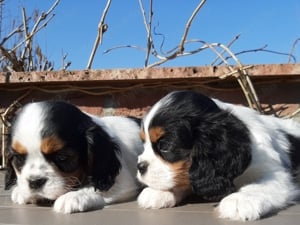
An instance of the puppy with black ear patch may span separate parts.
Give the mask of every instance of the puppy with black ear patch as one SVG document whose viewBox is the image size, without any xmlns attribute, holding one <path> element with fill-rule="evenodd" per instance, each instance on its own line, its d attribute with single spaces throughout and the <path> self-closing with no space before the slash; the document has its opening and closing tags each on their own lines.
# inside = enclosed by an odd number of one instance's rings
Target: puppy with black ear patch
<svg viewBox="0 0 300 225">
<path fill-rule="evenodd" d="M 27 104 L 17 116 L 12 128 L 11 141 L 5 179 L 5 188 L 8 189 L 16 183 L 11 196 L 13 202 L 20 204 L 35 203 L 43 199 L 54 200 L 54 211 L 62 213 L 70 213 L 79 212 L 102 208 L 106 204 L 129 200 L 135 197 L 140 189 L 136 177 L 137 156 L 141 153 L 143 148 L 139 135 L 140 127 L 137 119 L 124 117 L 96 117 L 83 112 L 73 105 L 62 101 L 44 101 Z"/>
<path fill-rule="evenodd" d="M 226 103 L 205 96 L 199 93 L 190 91 L 177 91 L 169 94 L 156 103 L 144 118 L 142 122 L 141 137 L 144 142 L 144 152 L 138 157 L 138 179 L 147 186 L 138 197 L 138 203 L 143 208 L 159 208 L 172 207 L 180 203 L 187 195 L 194 193 L 209 201 L 220 201 L 217 208 L 220 217 L 235 220 L 255 220 L 274 212 L 294 203 L 299 196 L 299 183 L 295 180 L 299 178 L 300 152 L 300 124 L 292 120 L 286 120 L 260 114 L 249 108 Z"/>
</svg>

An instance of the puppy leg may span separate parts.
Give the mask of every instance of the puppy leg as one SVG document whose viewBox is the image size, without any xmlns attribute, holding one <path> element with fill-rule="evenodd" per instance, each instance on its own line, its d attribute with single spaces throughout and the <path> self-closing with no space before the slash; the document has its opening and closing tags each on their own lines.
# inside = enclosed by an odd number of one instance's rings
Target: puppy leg
<svg viewBox="0 0 300 225">
<path fill-rule="evenodd" d="M 293 203 L 299 194 L 299 189 L 295 186 L 289 173 L 283 172 L 277 172 L 272 175 L 264 178 L 259 182 L 247 185 L 243 187 L 237 192 L 233 193 L 222 199 L 218 206 L 217 210 L 221 218 L 227 218 L 233 220 L 251 221 L 259 219 L 263 216 L 285 207 Z"/>
<path fill-rule="evenodd" d="M 71 213 L 80 212 L 103 208 L 105 204 L 103 198 L 100 194 L 100 193 L 95 192 L 94 188 L 92 187 L 88 187 L 90 188 L 85 188 L 75 191 L 68 192 L 57 199 L 54 204 L 54 211 L 56 212 L 63 213 L 68 214 L 66 213 Z"/>
<path fill-rule="evenodd" d="M 153 209 L 166 208 L 173 207 L 182 200 L 183 196 L 182 193 L 176 193 L 169 191 L 165 191 L 153 189 L 149 187 L 143 189 L 143 190 L 138 197 L 138 203 L 141 208 Z"/>
<path fill-rule="evenodd" d="M 32 203 L 29 197 L 26 196 L 18 186 L 15 186 L 13 190 L 11 196 L 11 200 L 15 203 L 19 204 L 23 204 Z"/>
</svg>

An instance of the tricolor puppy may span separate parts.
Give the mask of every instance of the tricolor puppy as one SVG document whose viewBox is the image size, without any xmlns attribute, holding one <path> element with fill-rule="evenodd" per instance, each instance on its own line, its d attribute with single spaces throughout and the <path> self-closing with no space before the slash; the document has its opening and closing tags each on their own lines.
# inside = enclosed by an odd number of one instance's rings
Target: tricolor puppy
<svg viewBox="0 0 300 225">
<path fill-rule="evenodd" d="M 105 204 L 129 200 L 138 194 L 139 187 L 136 177 L 137 157 L 143 149 L 139 134 L 140 130 L 138 120 L 125 117 L 104 117 L 100 118 L 84 113 L 73 105 L 59 101 L 46 101 L 27 104 L 17 116 L 12 128 L 11 140 L 5 184 L 6 190 L 16 183 L 11 196 L 13 202 L 20 204 L 34 203 L 45 200 L 54 200 L 54 211 L 64 213 L 70 213 L 102 208 Z"/>
<path fill-rule="evenodd" d="M 190 91 L 180 91 L 170 93 L 155 104 L 144 118 L 142 124 L 141 136 L 144 142 L 144 152 L 138 157 L 138 179 L 147 186 L 138 197 L 138 204 L 144 208 L 157 208 L 172 207 L 180 203 L 187 195 L 194 193 L 209 201 L 220 201 L 217 208 L 220 217 L 235 220 L 255 220 L 275 212 L 295 202 L 299 195 L 299 188 L 296 181 L 300 160 L 300 125 L 296 122 L 259 114 L 255 111 L 246 107 L 225 103 L 218 100 L 209 98 L 199 93 Z"/>
</svg>

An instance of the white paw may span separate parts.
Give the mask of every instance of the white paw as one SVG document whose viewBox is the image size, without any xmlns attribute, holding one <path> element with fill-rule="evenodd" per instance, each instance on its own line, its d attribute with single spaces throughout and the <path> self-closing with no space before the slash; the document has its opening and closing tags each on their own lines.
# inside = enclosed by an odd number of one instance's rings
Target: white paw
<svg viewBox="0 0 300 225">
<path fill-rule="evenodd" d="M 164 208 L 174 207 L 176 204 L 176 197 L 173 192 L 156 190 L 148 187 L 146 189 L 145 187 L 138 197 L 138 203 L 141 208 L 151 208 L 155 209 Z"/>
<path fill-rule="evenodd" d="M 236 193 L 230 194 L 230 195 L 222 199 L 217 209 L 218 213 L 221 218 L 225 218 L 233 220 L 248 221 L 253 221 L 259 219 L 261 215 L 261 211 L 259 202 L 255 198 L 250 195 L 245 194 L 236 192 L 238 193 Z"/>
<path fill-rule="evenodd" d="M 11 196 L 11 200 L 15 203 L 20 204 L 25 204 L 29 203 L 29 199 L 25 196 L 24 195 L 20 190 L 18 187 L 15 187 L 12 192 Z"/>
<path fill-rule="evenodd" d="M 77 190 L 79 191 L 75 191 L 69 192 L 59 197 L 55 202 L 53 207 L 55 212 L 67 214 L 69 213 L 82 212 L 102 208 L 105 204 L 103 199 L 100 195 L 95 192 L 82 190 Z"/>
</svg>

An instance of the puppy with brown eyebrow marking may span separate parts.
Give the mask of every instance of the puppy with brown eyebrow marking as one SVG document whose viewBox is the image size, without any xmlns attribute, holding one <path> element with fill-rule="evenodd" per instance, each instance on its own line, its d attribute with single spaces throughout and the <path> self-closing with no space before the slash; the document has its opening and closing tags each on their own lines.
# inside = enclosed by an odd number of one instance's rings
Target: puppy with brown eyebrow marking
<svg viewBox="0 0 300 225">
<path fill-rule="evenodd" d="M 11 141 L 9 152 L 5 184 L 6 190 L 15 184 L 11 197 L 13 202 L 20 204 L 34 203 L 45 200 L 54 200 L 54 211 L 62 213 L 70 213 L 79 212 L 102 208 L 104 205 L 122 201 L 132 200 L 138 193 L 140 186 L 137 181 L 136 176 L 137 157 L 141 153 L 143 148 L 139 135 L 140 125 L 138 119 L 118 116 L 112 117 L 97 117 L 83 112 L 73 105 L 62 101 L 42 101 L 44 102 L 28 103 L 17 116 L 12 128 Z"/>
<path fill-rule="evenodd" d="M 141 132 L 141 138 L 144 142 L 144 152 L 138 157 L 138 179 L 147 186 L 138 197 L 138 204 L 143 208 L 160 208 L 173 207 L 182 202 L 185 197 L 193 193 L 208 201 L 220 201 L 217 208 L 220 217 L 235 220 L 255 220 L 293 204 L 299 196 L 299 177 L 300 155 L 300 124 L 290 119 L 281 119 L 271 116 L 262 115 L 252 109 L 219 101 L 192 91 L 176 91 L 167 95 L 157 102 L 143 118 Z"/>
</svg>

